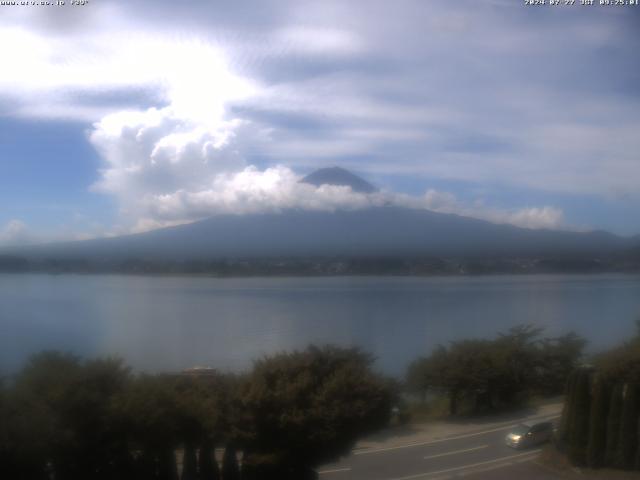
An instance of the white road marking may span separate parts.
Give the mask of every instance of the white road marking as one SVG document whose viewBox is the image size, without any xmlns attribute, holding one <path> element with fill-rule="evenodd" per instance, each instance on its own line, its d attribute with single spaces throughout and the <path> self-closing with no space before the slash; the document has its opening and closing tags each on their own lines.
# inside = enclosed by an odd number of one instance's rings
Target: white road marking
<svg viewBox="0 0 640 480">
<path fill-rule="evenodd" d="M 430 459 L 453 455 L 461 453 L 463 453 L 480 450 L 488 447 L 489 445 L 487 444 L 485 445 L 478 446 L 476 447 L 470 448 L 454 451 L 438 454 L 427 456 L 424 457 L 425 460 Z"/>
<path fill-rule="evenodd" d="M 520 458 L 515 460 L 497 464 L 498 465 L 492 465 L 488 467 L 481 468 L 472 470 L 467 472 L 461 472 L 451 476 L 445 478 L 451 479 L 452 478 L 463 477 L 476 474 L 490 471 L 506 467 L 512 465 L 532 461 L 535 455 L 528 457 Z M 436 480 L 435 478 L 431 480 Z"/>
<path fill-rule="evenodd" d="M 514 424 L 510 424 L 487 430 L 466 434 L 434 440 L 413 443 L 383 448 L 362 450 L 353 452 L 353 455 L 361 455 L 370 454 L 389 451 L 420 446 L 427 446 L 444 442 L 472 437 L 509 429 L 518 426 L 519 422 Z M 555 419 L 560 417 L 560 415 L 554 415 L 552 416 L 545 416 L 533 419 L 524 419 L 521 421 L 529 421 L 546 419 L 547 420 Z"/>
<path fill-rule="evenodd" d="M 538 452 L 539 453 L 542 449 L 531 451 L 490 460 L 451 468 L 442 470 L 427 472 L 406 476 L 393 478 L 388 480 L 408 480 L 443 474 L 472 468 L 490 464 L 492 463 L 505 462 L 505 466 L 510 464 L 509 460 L 525 456 L 530 456 L 532 460 Z"/>
<path fill-rule="evenodd" d="M 343 472 L 351 471 L 351 468 L 349 467 L 345 468 L 341 468 L 326 470 L 321 471 L 317 472 L 319 476 L 320 475 L 329 474 Z"/>
</svg>

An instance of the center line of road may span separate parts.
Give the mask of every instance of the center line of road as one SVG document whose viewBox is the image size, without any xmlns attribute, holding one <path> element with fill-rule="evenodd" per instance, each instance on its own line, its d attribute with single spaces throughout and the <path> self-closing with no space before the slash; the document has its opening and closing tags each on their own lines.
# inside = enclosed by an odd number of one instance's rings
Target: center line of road
<svg viewBox="0 0 640 480">
<path fill-rule="evenodd" d="M 488 445 L 483 445 L 476 447 L 465 449 L 454 451 L 438 454 L 427 456 L 424 457 L 425 460 L 430 459 L 442 457 L 452 455 L 463 453 L 480 450 L 488 447 L 490 445 L 486 444 Z"/>
<path fill-rule="evenodd" d="M 493 463 L 503 462 L 528 455 L 533 459 L 537 453 L 541 452 L 541 449 L 534 450 L 522 453 L 485 461 L 442 470 L 434 471 L 394 478 L 388 480 L 407 480 L 416 479 L 447 473 L 463 470 L 490 464 Z"/>
<path fill-rule="evenodd" d="M 434 440 L 406 444 L 389 447 L 375 448 L 359 450 L 353 452 L 353 455 L 365 455 L 390 451 L 414 447 L 431 445 L 450 441 L 478 436 L 499 431 L 508 430 L 519 425 L 516 423 L 507 423 L 498 427 L 486 430 L 465 434 Z M 534 420 L 544 419 L 551 420 L 559 417 L 559 415 L 547 415 L 528 419 L 530 420 Z"/>
<path fill-rule="evenodd" d="M 333 473 L 346 472 L 351 470 L 351 468 L 337 468 L 335 469 L 325 470 L 317 472 L 319 476 L 320 475 L 329 474 Z"/>
</svg>

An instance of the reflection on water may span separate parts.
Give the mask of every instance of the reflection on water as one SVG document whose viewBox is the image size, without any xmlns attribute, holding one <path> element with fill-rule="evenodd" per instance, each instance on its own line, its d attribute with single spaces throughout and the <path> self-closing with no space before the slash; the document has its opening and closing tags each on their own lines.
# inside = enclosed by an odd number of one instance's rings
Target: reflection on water
<svg viewBox="0 0 640 480">
<path fill-rule="evenodd" d="M 66 349 L 85 355 L 120 355 L 136 368 L 146 370 L 172 370 L 200 364 L 236 370 L 249 366 L 251 360 L 265 353 L 305 346 L 309 343 L 357 344 L 378 356 L 378 364 L 385 372 L 400 374 L 411 360 L 438 344 L 465 337 L 491 336 L 516 324 L 532 323 L 546 327 L 549 335 L 574 330 L 588 338 L 592 348 L 604 347 L 623 340 L 633 329 L 633 320 L 640 317 L 640 276 L 620 275 L 577 276 L 573 275 L 422 278 L 367 277 L 363 278 L 249 278 L 223 279 L 191 277 L 97 276 L 69 275 L 0 275 L 0 370 L 15 370 L 29 353 L 45 349 Z"/>
</svg>

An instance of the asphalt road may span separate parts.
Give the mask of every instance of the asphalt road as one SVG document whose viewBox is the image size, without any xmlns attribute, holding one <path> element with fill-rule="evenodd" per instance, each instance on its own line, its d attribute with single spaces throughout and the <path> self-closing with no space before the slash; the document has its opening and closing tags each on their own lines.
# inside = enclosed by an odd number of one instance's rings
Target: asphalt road
<svg viewBox="0 0 640 480">
<path fill-rule="evenodd" d="M 462 434 L 444 439 L 358 451 L 338 463 L 324 466 L 319 470 L 320 480 L 429 480 L 466 477 L 472 479 L 504 479 L 533 480 L 555 479 L 559 477 L 535 462 L 541 447 L 536 447 L 520 450 L 515 450 L 505 445 L 504 437 L 513 426 L 503 425 L 471 433 Z"/>
</svg>

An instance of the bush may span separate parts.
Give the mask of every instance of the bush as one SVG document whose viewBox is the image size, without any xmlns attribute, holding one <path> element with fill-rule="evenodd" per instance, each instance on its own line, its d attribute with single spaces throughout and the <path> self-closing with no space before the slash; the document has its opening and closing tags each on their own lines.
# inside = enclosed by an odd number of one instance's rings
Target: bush
<svg viewBox="0 0 640 480">
<path fill-rule="evenodd" d="M 239 438 L 247 455 L 247 460 L 254 468 L 301 473 L 348 453 L 360 436 L 388 424 L 394 397 L 387 381 L 371 371 L 372 358 L 356 349 L 345 349 L 329 347 L 321 348 L 311 347 L 304 351 L 267 357 L 256 362 L 240 396 L 244 417 Z"/>
</svg>

